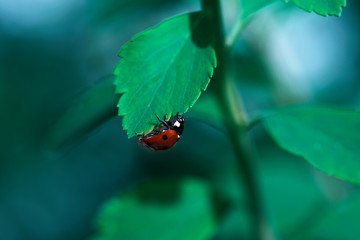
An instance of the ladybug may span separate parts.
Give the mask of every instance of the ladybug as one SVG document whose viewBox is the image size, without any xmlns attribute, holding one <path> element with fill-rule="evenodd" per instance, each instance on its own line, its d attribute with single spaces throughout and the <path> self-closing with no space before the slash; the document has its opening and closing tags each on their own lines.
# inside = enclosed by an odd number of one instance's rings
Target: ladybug
<svg viewBox="0 0 360 240">
<path fill-rule="evenodd" d="M 162 126 L 154 129 L 153 131 L 148 134 L 144 135 L 139 135 L 139 140 L 143 146 L 150 149 L 154 151 L 164 151 L 169 149 L 173 147 L 177 142 L 179 140 L 184 128 L 184 118 L 177 113 L 176 118 L 174 122 L 166 120 L 166 115 L 164 116 L 164 120 L 162 120 L 156 115 L 157 119 L 161 122 Z"/>
</svg>

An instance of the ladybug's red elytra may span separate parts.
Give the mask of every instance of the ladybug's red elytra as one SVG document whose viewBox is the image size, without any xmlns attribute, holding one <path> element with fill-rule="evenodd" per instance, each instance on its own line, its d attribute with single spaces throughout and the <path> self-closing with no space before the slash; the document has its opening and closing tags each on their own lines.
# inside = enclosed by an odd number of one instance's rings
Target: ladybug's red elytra
<svg viewBox="0 0 360 240">
<path fill-rule="evenodd" d="M 177 114 L 175 121 L 166 120 L 166 115 L 162 121 L 156 114 L 156 116 L 160 122 L 161 122 L 162 126 L 154 129 L 153 131 L 148 134 L 144 135 L 139 135 L 139 139 L 143 146 L 152 150 L 157 151 L 164 151 L 169 149 L 173 147 L 177 142 L 179 140 L 184 128 L 184 119 L 181 115 Z"/>
</svg>

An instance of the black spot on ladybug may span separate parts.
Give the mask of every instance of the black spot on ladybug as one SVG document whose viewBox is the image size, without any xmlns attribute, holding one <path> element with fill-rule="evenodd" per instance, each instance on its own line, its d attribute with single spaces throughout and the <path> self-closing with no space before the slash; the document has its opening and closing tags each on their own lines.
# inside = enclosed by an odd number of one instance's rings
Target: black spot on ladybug
<svg viewBox="0 0 360 240">
<path fill-rule="evenodd" d="M 166 134 L 165 133 L 162 137 L 163 140 L 167 140 L 168 138 Z"/>
<path fill-rule="evenodd" d="M 168 148 L 169 147 L 165 146 L 161 149 L 165 150 L 168 149 Z"/>
</svg>

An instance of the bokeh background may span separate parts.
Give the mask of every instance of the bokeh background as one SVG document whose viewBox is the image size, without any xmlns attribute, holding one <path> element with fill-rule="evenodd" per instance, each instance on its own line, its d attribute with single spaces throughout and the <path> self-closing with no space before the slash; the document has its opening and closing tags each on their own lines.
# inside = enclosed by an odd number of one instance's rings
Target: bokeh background
<svg viewBox="0 0 360 240">
<path fill-rule="evenodd" d="M 97 126 L 83 136 L 70 139 L 56 151 L 47 149 L 49 135 L 58 121 L 83 93 L 101 79 L 110 75 L 119 59 L 117 55 L 121 46 L 135 34 L 167 18 L 180 13 L 200 9 L 199 1 L 131 0 L 78 1 L 66 0 L 0 0 L 0 233 L 1 239 L 10 240 L 33 239 L 85 239 L 93 234 L 95 218 L 99 208 L 106 200 L 142 179 L 156 175 L 189 175 L 209 180 L 226 194 L 233 194 L 235 181 L 232 174 L 234 161 L 229 142 L 221 131 L 213 126 L 192 116 L 189 111 L 184 136 L 174 150 L 164 153 L 153 153 L 140 148 L 135 139 L 128 140 L 121 126 L 121 117 L 115 117 Z M 349 1 L 340 18 L 319 16 L 279 2 L 262 10 L 256 15 L 234 47 L 232 69 L 238 81 L 237 86 L 243 95 L 245 105 L 251 115 L 279 106 L 297 103 L 316 103 L 360 107 L 360 63 L 359 34 L 360 7 L 358 1 Z M 259 126 L 251 132 L 256 145 L 258 174 L 270 212 L 276 226 L 288 230 L 288 236 L 326 199 L 333 201 L 345 198 L 360 189 L 356 186 L 324 175 L 311 167 L 303 160 L 289 155 L 277 147 Z M 236 1 L 224 1 L 228 26 L 236 16 L 232 5 Z M 294 214 L 288 215 L 289 208 Z"/>
</svg>

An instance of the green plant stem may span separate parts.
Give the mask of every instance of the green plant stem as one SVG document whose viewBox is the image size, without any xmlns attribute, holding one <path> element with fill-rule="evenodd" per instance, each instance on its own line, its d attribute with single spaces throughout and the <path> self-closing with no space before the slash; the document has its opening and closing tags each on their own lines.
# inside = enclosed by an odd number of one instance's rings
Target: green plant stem
<svg viewBox="0 0 360 240">
<path fill-rule="evenodd" d="M 264 212 L 262 206 L 261 199 L 257 182 L 253 168 L 251 158 L 249 152 L 249 140 L 246 131 L 247 124 L 246 115 L 241 103 L 241 99 L 231 79 L 228 75 L 227 66 L 228 53 L 226 49 L 221 11 L 220 0 L 202 0 L 202 6 L 204 10 L 211 11 L 212 15 L 211 22 L 215 39 L 215 48 L 218 64 L 209 90 L 214 91 L 221 105 L 224 117 L 224 124 L 232 144 L 235 154 L 240 175 L 248 197 L 249 207 L 253 217 L 252 221 L 253 225 L 253 237 L 250 239 L 259 239 L 264 240 L 273 238 L 271 232 L 268 227 Z"/>
</svg>

